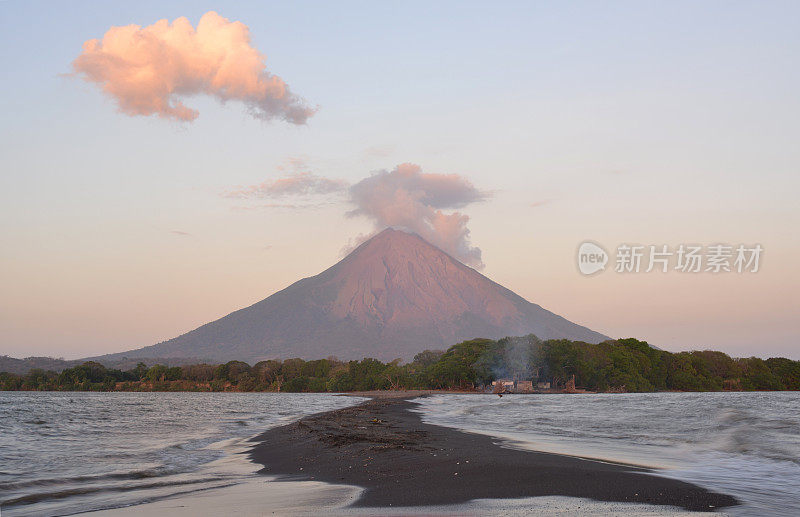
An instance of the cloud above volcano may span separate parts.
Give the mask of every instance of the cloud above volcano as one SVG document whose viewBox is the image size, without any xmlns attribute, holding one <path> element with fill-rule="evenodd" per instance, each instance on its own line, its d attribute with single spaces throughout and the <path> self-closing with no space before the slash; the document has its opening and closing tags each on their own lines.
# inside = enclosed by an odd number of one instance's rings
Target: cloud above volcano
<svg viewBox="0 0 800 517">
<path fill-rule="evenodd" d="M 266 120 L 276 119 L 299 125 L 304 124 L 317 110 L 292 92 L 283 79 L 267 70 L 264 55 L 252 46 L 248 27 L 240 22 L 232 22 L 211 10 L 200 18 L 196 30 L 184 16 L 170 23 L 165 18 L 145 27 L 134 25 L 111 27 L 101 39 L 92 39 L 85 42 L 81 54 L 71 63 L 75 75 L 98 86 L 116 102 L 120 111 L 131 116 L 155 116 L 180 121 L 194 121 L 200 113 L 182 102 L 186 98 L 199 95 L 210 96 L 222 102 L 240 101 L 255 118 Z"/>
<path fill-rule="evenodd" d="M 255 185 L 240 186 L 222 193 L 224 197 L 245 200 L 261 200 L 269 203 L 237 208 L 283 208 L 298 209 L 315 208 L 326 204 L 343 202 L 355 207 L 346 213 L 348 217 L 365 217 L 373 222 L 375 232 L 392 227 L 416 233 L 428 241 L 464 263 L 477 268 L 482 268 L 481 250 L 470 243 L 469 217 L 457 210 L 487 199 L 490 194 L 477 188 L 465 178 L 457 174 L 425 173 L 419 165 L 403 163 L 390 170 L 381 170 L 353 184 L 340 179 L 334 179 L 314 174 L 303 160 L 291 159 L 277 169 L 284 175 Z M 372 235 L 360 235 L 345 246 L 343 251 L 347 253 Z"/>
<path fill-rule="evenodd" d="M 357 207 L 348 213 L 349 216 L 364 216 L 372 220 L 378 230 L 388 227 L 399 228 L 414 232 L 464 263 L 482 269 L 481 250 L 471 245 L 468 226 L 469 216 L 454 210 L 488 198 L 489 194 L 479 190 L 469 181 L 457 174 L 444 174 L 424 173 L 419 165 L 404 163 L 391 170 L 380 171 L 351 186 L 349 190 L 350 200 Z"/>
</svg>

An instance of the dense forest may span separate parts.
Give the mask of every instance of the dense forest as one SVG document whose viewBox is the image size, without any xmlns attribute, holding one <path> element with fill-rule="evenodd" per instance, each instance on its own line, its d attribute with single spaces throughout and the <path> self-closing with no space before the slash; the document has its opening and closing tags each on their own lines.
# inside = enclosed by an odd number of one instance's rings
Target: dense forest
<svg viewBox="0 0 800 517">
<path fill-rule="evenodd" d="M 722 352 L 704 351 L 672 353 L 653 348 L 645 342 L 630 338 L 594 344 L 564 340 L 541 341 L 531 336 L 496 340 L 476 339 L 457 344 L 444 351 L 425 351 L 417 354 L 412 362 L 404 364 L 397 360 L 386 363 L 369 358 L 358 361 L 340 361 L 334 358 L 307 361 L 301 359 L 269 360 L 250 365 L 239 360 L 217 365 L 201 364 L 170 367 L 158 364 L 149 367 L 142 362 L 131 370 L 110 369 L 96 362 L 88 362 L 57 372 L 35 369 L 25 374 L 0 373 L 0 390 L 106 391 L 236 391 L 337 392 L 402 389 L 482 390 L 496 379 L 511 378 L 550 382 L 556 390 L 574 375 L 575 385 L 591 391 L 639 392 L 662 391 L 778 390 L 800 390 L 800 362 L 782 358 L 732 358 Z"/>
</svg>

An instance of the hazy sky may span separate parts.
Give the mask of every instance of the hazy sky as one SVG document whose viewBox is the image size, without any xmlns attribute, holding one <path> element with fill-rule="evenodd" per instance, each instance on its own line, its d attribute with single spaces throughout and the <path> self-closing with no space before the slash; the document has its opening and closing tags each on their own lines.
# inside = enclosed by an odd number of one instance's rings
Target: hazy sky
<svg viewBox="0 0 800 517">
<path fill-rule="evenodd" d="M 347 194 L 374 174 L 396 186 L 397 171 L 414 164 L 426 189 L 445 174 L 460 196 L 439 193 L 414 208 L 439 230 L 440 245 L 485 268 L 481 272 L 537 304 L 612 337 L 638 337 L 669 350 L 716 348 L 737 356 L 800 356 L 800 252 L 798 190 L 800 186 L 800 5 L 796 2 L 394 2 L 60 2 L 8 1 L 0 3 L 0 51 L 5 72 L 0 81 L 0 354 L 78 357 L 151 345 L 255 302 L 336 262 L 347 247 L 396 215 L 379 211 L 383 197 Z M 87 40 L 102 38 L 111 27 L 187 18 L 193 28 L 208 10 L 249 27 L 250 46 L 265 56 L 271 83 L 234 82 L 251 70 L 245 58 L 223 83 L 207 80 L 216 53 L 186 52 L 198 61 L 176 79 L 186 107 L 159 117 L 152 97 L 127 90 L 103 56 L 86 49 L 79 71 L 72 67 Z M 588 238 L 612 250 L 619 244 L 762 244 L 761 270 L 754 274 L 579 274 L 575 262 L 576 247 Z M 103 93 L 88 75 L 117 87 L 117 98 Z M 269 90 L 286 86 L 293 97 L 276 102 Z M 314 180 L 298 192 L 280 180 Z M 230 46 L 241 36 L 231 24 Z"/>
</svg>

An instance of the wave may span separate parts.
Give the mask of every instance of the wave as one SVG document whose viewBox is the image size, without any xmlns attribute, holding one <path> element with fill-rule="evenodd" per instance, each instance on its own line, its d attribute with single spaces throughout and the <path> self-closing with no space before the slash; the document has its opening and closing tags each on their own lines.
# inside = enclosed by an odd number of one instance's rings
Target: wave
<svg viewBox="0 0 800 517">
<path fill-rule="evenodd" d="M 364 399 L 317 394 L 145 393 L 69 393 L 0 392 L 0 501 L 16 515 L 63 515 L 94 509 L 132 505 L 181 490 L 199 491 L 208 486 L 236 482 L 254 473 L 245 457 L 237 455 L 246 465 L 231 460 L 238 447 L 255 433 L 293 420 L 306 414 L 357 404 Z"/>
<path fill-rule="evenodd" d="M 7 507 L 11 507 L 23 504 L 32 504 L 49 500 L 62 499 L 70 497 L 101 493 L 120 493 L 158 488 L 193 485 L 218 481 L 226 481 L 226 477 L 209 477 L 190 480 L 130 485 L 108 486 L 93 486 L 47 492 L 40 492 L 28 494 L 2 501 L 2 506 Z"/>
<path fill-rule="evenodd" d="M 22 488 L 63 484 L 105 481 L 106 480 L 138 480 L 163 476 L 180 473 L 177 471 L 158 471 L 150 469 L 121 473 L 112 473 L 97 475 L 89 475 L 58 478 L 35 479 L 27 481 L 23 481 L 6 483 L 0 483 L 0 490 L 17 490 Z"/>
</svg>

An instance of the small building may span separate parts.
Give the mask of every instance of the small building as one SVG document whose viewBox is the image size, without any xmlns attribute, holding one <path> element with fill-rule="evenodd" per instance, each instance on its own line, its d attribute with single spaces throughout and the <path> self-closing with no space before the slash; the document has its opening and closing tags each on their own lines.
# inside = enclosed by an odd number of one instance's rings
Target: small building
<svg viewBox="0 0 800 517">
<path fill-rule="evenodd" d="M 517 380 L 517 381 L 506 379 L 499 379 L 492 382 L 493 393 L 533 393 L 533 382 L 530 380 Z"/>
<path fill-rule="evenodd" d="M 548 389 L 548 391 L 551 387 L 551 383 L 549 382 L 537 382 L 537 386 L 536 384 L 537 389 Z"/>
<path fill-rule="evenodd" d="M 520 393 L 533 393 L 533 382 L 530 380 L 521 380 L 516 382 L 516 391 Z"/>
<path fill-rule="evenodd" d="M 500 386 L 509 389 L 513 389 L 514 387 L 514 381 L 512 380 L 503 379 L 499 379 L 492 382 L 492 386 L 495 387 L 499 385 Z"/>
</svg>

